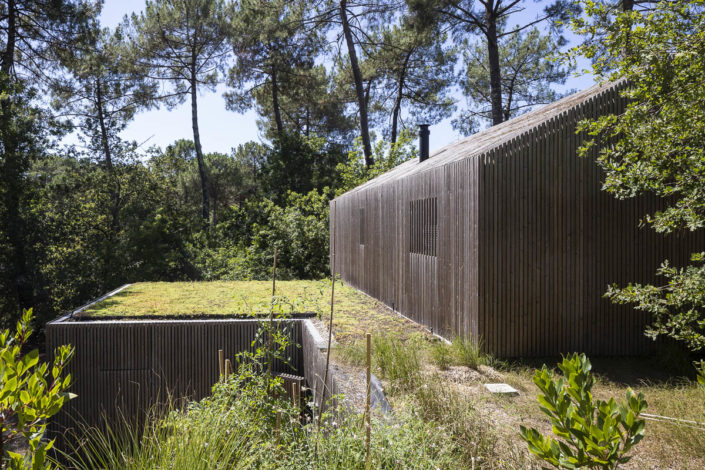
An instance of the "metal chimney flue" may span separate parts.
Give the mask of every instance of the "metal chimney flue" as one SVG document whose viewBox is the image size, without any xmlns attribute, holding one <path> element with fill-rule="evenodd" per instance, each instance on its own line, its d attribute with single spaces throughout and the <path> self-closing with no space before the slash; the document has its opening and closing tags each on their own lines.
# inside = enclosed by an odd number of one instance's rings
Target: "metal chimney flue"
<svg viewBox="0 0 705 470">
<path fill-rule="evenodd" d="M 419 124 L 419 162 L 423 162 L 429 158 L 429 137 L 430 133 L 428 124 Z"/>
</svg>

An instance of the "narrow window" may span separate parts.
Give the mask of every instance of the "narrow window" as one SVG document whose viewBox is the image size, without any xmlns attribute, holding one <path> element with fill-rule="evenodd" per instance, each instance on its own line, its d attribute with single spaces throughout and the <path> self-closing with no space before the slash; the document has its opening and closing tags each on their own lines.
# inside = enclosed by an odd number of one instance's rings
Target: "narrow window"
<svg viewBox="0 0 705 470">
<path fill-rule="evenodd" d="M 413 253 L 431 256 L 436 256 L 437 250 L 438 227 L 437 212 L 437 198 L 426 198 L 409 202 L 410 242 L 410 252 Z"/>
<path fill-rule="evenodd" d="M 366 220 L 365 215 L 365 209 L 360 207 L 359 212 L 359 241 L 360 245 L 365 245 Z"/>
</svg>

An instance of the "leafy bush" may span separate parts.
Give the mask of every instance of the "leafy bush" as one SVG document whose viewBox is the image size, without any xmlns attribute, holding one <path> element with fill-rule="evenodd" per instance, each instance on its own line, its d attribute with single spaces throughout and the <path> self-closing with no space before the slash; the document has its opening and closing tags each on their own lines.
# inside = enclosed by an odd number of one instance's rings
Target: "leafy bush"
<svg viewBox="0 0 705 470">
<path fill-rule="evenodd" d="M 31 309 L 24 311 L 21 319 L 17 324 L 14 335 L 8 329 L 0 333 L 0 338 L 2 366 L 0 370 L 0 424 L 2 433 L 0 447 L 0 468 L 4 467 L 4 462 L 8 462 L 13 469 L 30 469 L 34 470 L 51 468 L 47 460 L 47 451 L 52 448 L 54 441 L 45 441 L 46 421 L 59 412 L 62 406 L 73 396 L 67 392 L 71 379 L 70 375 L 62 377 L 63 370 L 73 353 L 72 347 L 66 346 L 59 347 L 50 371 L 47 363 L 39 363 L 39 352 L 35 349 L 23 354 L 22 349 L 32 332 L 31 324 L 33 314 Z M 7 442 L 21 437 L 28 443 L 28 451 L 25 455 L 5 449 Z"/>
<path fill-rule="evenodd" d="M 559 439 L 544 436 L 534 428 L 521 427 L 521 436 L 527 443 L 531 452 L 557 468 L 589 468 L 612 469 L 628 461 L 630 457 L 625 454 L 644 437 L 645 420 L 638 418 L 647 405 L 642 393 L 636 396 L 630 388 L 627 392 L 625 404 L 617 404 L 613 398 L 606 402 L 599 400 L 593 401 L 591 390 L 594 384 L 594 378 L 591 374 L 591 364 L 584 354 L 574 354 L 565 358 L 558 365 L 564 376 L 557 381 L 553 380 L 552 372 L 545 366 L 535 372 L 533 380 L 542 393 L 538 395 L 539 407 L 550 419 L 553 426 L 553 432 Z"/>
<path fill-rule="evenodd" d="M 603 172 L 602 189 L 619 199 L 646 197 L 659 198 L 658 210 L 642 215 L 643 224 L 662 234 L 691 232 L 705 227 L 705 182 L 701 176 L 705 170 L 705 107 L 701 106 L 705 98 L 705 67 L 702 60 L 705 55 L 705 3 L 701 0 L 681 0 L 654 2 L 647 15 L 635 9 L 614 9 L 608 2 L 585 0 L 580 2 L 585 12 L 572 18 L 573 31 L 584 37 L 584 42 L 572 50 L 573 60 L 580 54 L 593 60 L 593 71 L 600 79 L 628 81 L 621 94 L 627 108 L 618 114 L 607 114 L 596 119 L 584 121 L 578 128 L 588 138 L 579 150 L 581 156 L 597 156 L 597 163 Z M 666 281 L 660 285 L 634 283 L 611 286 L 606 295 L 615 302 L 632 306 L 647 313 L 653 321 L 646 332 L 650 337 L 665 336 L 684 342 L 693 351 L 705 349 L 705 298 L 702 287 L 705 282 L 705 253 L 693 253 L 691 265 L 679 268 L 665 260 L 656 273 Z"/>
<path fill-rule="evenodd" d="M 288 193 L 285 206 L 272 205 L 269 209 L 269 215 L 266 225 L 257 225 L 252 227 L 253 239 L 247 250 L 247 267 L 253 278 L 268 277 L 272 261 L 273 246 L 278 246 L 278 269 L 283 278 L 298 279 L 318 279 L 326 277 L 329 273 L 329 205 L 330 197 L 327 191 L 314 190 L 306 194 Z"/>
<path fill-rule="evenodd" d="M 252 200 L 223 214 L 221 222 L 209 232 L 196 235 L 189 251 L 199 279 L 207 280 L 270 279 L 274 247 L 278 247 L 278 278 L 283 279 L 320 279 L 329 275 L 329 206 L 330 194 L 325 190 L 300 194 L 291 192 L 286 195 L 285 204 L 279 205 L 268 199 Z"/>
</svg>

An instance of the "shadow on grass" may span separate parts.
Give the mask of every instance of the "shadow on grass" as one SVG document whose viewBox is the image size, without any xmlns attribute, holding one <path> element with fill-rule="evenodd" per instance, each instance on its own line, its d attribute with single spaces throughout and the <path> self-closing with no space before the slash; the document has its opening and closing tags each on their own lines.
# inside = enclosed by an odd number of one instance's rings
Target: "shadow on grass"
<svg viewBox="0 0 705 470">
<path fill-rule="evenodd" d="M 686 379 L 691 380 L 695 379 L 695 370 L 692 364 L 698 357 L 681 349 L 676 345 L 661 345 L 654 354 L 642 357 L 634 356 L 588 356 L 593 367 L 592 372 L 596 375 L 618 385 L 635 387 L 645 383 L 652 384 L 662 384 L 680 382 Z M 545 364 L 558 372 L 557 364 L 562 360 L 560 356 L 553 357 L 516 359 L 507 361 L 507 367 L 517 369 L 539 369 Z"/>
</svg>

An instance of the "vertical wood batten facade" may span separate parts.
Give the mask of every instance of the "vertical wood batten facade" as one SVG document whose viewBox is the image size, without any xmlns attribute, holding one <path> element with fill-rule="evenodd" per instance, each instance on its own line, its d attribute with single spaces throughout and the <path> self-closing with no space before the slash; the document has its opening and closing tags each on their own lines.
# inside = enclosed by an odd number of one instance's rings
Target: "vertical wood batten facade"
<svg viewBox="0 0 705 470">
<path fill-rule="evenodd" d="M 47 351 L 53 351 L 60 345 L 71 344 L 76 354 L 66 368 L 72 379 L 71 392 L 77 395 L 51 420 L 52 431 L 62 431 L 75 425 L 77 419 L 90 425 L 100 425 L 103 414 L 114 419 L 119 411 L 128 418 L 139 415 L 156 403 L 165 401 L 168 397 L 200 399 L 210 394 L 211 388 L 218 380 L 218 350 L 222 349 L 226 358 L 234 362 L 236 353 L 255 350 L 252 344 L 260 324 L 260 320 L 179 320 L 69 321 L 64 318 L 46 324 Z M 312 361 L 309 349 L 303 350 L 296 345 L 307 344 L 308 336 L 303 333 L 301 320 L 275 320 L 290 332 L 293 345 L 287 348 L 289 365 L 276 360 L 274 371 L 303 375 L 306 360 Z"/>
<path fill-rule="evenodd" d="M 488 351 L 503 357 L 554 355 L 578 350 L 597 355 L 641 354 L 649 351 L 653 343 L 642 334 L 648 317 L 629 306 L 615 306 L 602 296 L 610 283 L 659 283 L 654 274 L 665 258 L 675 265 L 685 265 L 691 252 L 701 251 L 705 240 L 701 233 L 663 236 L 638 225 L 642 217 L 660 208 L 660 200 L 650 196 L 621 201 L 601 190 L 601 172 L 595 161 L 596 154 L 581 159 L 575 155 L 585 136 L 576 134 L 576 123 L 585 118 L 623 111 L 626 102 L 620 95 L 624 82 L 594 87 L 440 149 L 424 162 L 410 161 L 331 201 L 331 255 L 335 257 L 335 268 L 342 279 L 416 321 L 445 336 L 455 335 L 481 337 Z M 437 232 L 434 255 L 420 253 L 419 240 L 435 219 Z M 431 210 L 412 209 L 428 200 L 437 201 Z"/>
</svg>

